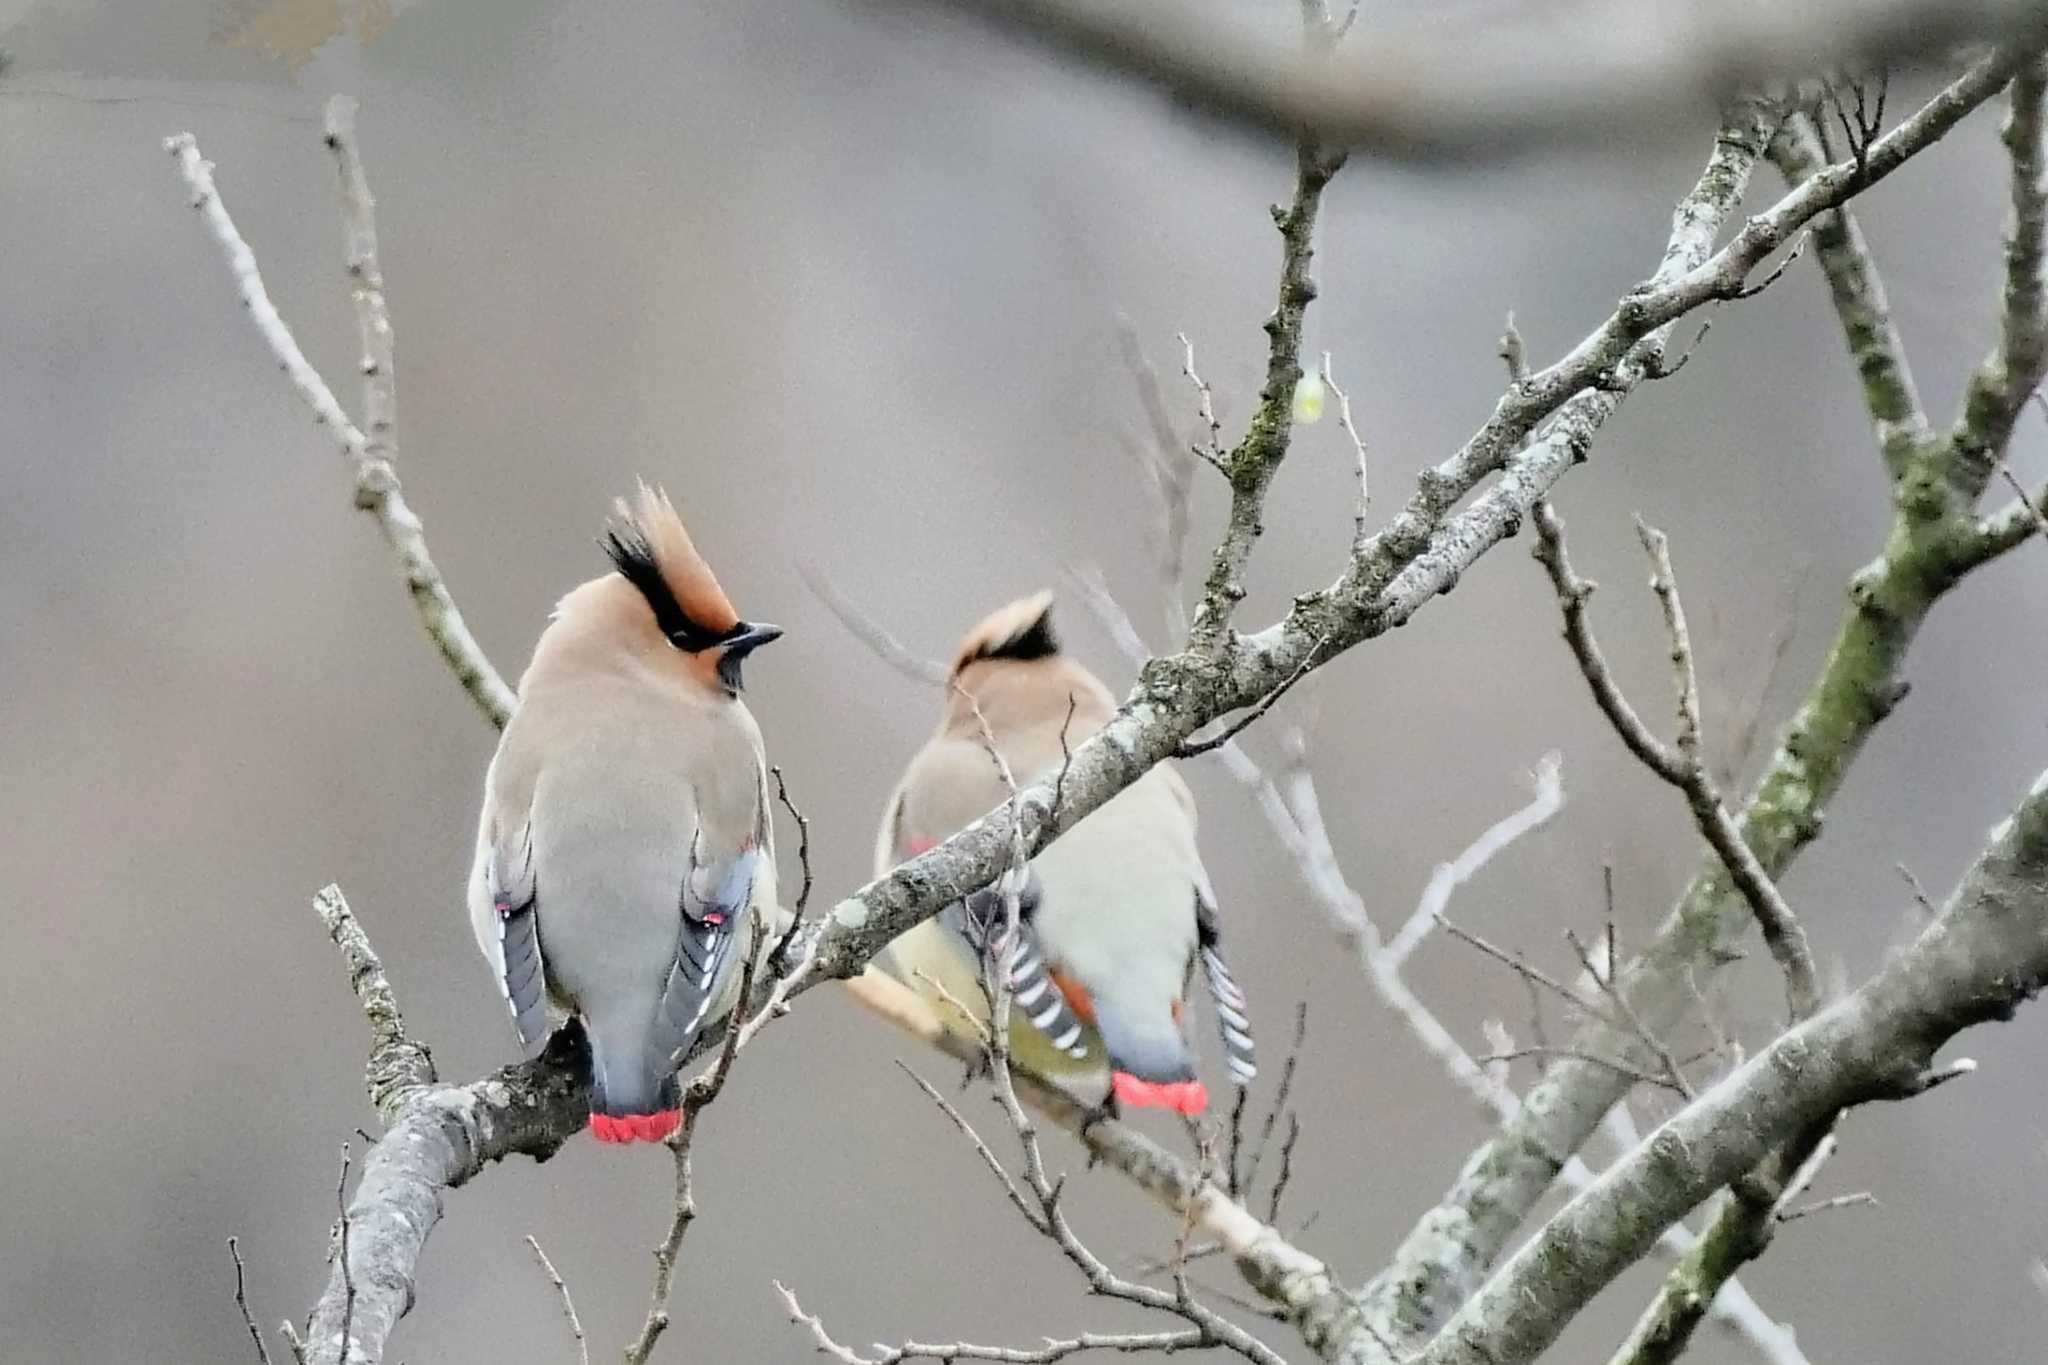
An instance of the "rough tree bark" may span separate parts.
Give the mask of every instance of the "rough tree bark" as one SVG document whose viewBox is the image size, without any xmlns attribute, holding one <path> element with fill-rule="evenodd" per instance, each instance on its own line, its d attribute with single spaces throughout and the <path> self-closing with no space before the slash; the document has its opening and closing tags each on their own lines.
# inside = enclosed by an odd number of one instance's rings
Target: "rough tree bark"
<svg viewBox="0 0 2048 1365">
<path fill-rule="evenodd" d="M 1232 498 L 1184 649 L 1145 661 L 1126 701 L 1057 778 L 1036 782 L 957 836 L 838 901 L 796 939 L 789 976 L 756 987 L 755 1008 L 833 979 L 935 1042 L 938 1030 L 864 969 L 889 939 L 998 875 L 1019 847 L 1034 853 L 1219 719 L 1261 704 L 1337 654 L 1402 624 L 1520 527 L 1636 386 L 1677 372 L 1667 353 L 1673 324 L 1705 305 L 1744 298 L 1765 261 L 1818 220 L 1823 260 L 1865 378 L 1899 512 L 1882 556 L 1858 578 L 1832 655 L 1736 823 L 1764 876 L 1775 878 L 1818 833 L 1820 808 L 1901 693 L 1900 668 L 1915 631 L 1939 598 L 1972 569 L 2033 533 L 2039 518 L 2024 502 L 1981 518 L 1974 510 L 2048 358 L 2042 302 L 2041 68 L 2024 47 L 1997 50 L 1885 135 L 1825 164 L 1783 106 L 1755 97 L 1735 101 L 1697 186 L 1679 204 L 1659 269 L 1562 359 L 1512 381 L 1487 420 L 1451 457 L 1424 471 L 1409 502 L 1377 533 L 1359 535 L 1340 577 L 1251 635 L 1231 627 L 1270 488 L 1287 455 L 1316 202 L 1342 159 L 1304 144 L 1291 206 L 1276 212 L 1283 257 L 1264 388 L 1243 440 L 1219 458 Z M 1049 1092 L 1033 1098 L 1109 1163 L 1219 1240 L 1318 1356 L 1366 1363 L 1418 1348 L 1423 1362 L 1530 1360 L 1586 1301 L 1688 1210 L 1841 1107 L 1926 1089 L 1932 1052 L 1957 1029 L 2010 1012 L 2048 969 L 2048 824 L 2043 779 L 1914 949 L 1850 996 L 1820 1011 L 1699 1098 L 1577 1196 L 1511 1260 L 1492 1266 L 1545 1189 L 1634 1080 L 1616 1067 L 1558 1061 L 1371 1282 L 1356 1292 L 1184 1162 L 1115 1122 L 1092 1123 Z M 346 1215 L 347 1247 L 315 1312 L 308 1360 L 375 1361 L 412 1297 L 417 1263 L 445 1191 L 514 1152 L 545 1159 L 585 1122 L 573 1031 L 540 1060 L 461 1087 L 438 1084 L 426 1053 L 408 1038 L 368 944 L 336 891 L 319 902 L 373 1028 L 368 1087 L 388 1131 L 372 1148 Z M 1910 161 L 2011 81 L 2014 202 L 2002 336 L 1948 433 L 1929 434 L 1844 203 Z M 349 218 L 349 272 L 362 326 L 367 432 L 356 427 L 289 336 L 191 138 L 168 144 L 270 350 L 350 459 L 359 495 L 395 550 L 423 623 L 487 718 L 502 725 L 511 694 L 464 627 L 397 486 L 391 331 L 376 266 L 374 222 L 346 105 L 328 123 Z M 1656 940 L 1622 974 L 1618 991 L 1649 1031 L 1664 1029 L 1690 1006 L 1692 985 L 1751 919 L 1722 857 L 1711 857 Z M 1759 160 L 1772 146 L 1792 188 L 1721 241 Z M 2034 32 L 2038 6 L 1957 6 L 1957 29 Z M 1591 1056 L 1633 1056 L 1642 1038 L 1597 1024 L 1572 1041 Z"/>
</svg>

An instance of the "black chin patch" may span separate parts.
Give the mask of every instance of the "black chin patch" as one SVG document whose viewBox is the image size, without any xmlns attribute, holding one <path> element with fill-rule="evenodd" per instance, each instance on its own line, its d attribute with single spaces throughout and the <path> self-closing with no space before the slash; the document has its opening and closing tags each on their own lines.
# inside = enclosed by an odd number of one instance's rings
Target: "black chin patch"
<svg viewBox="0 0 2048 1365">
<path fill-rule="evenodd" d="M 744 657 L 744 651 L 727 650 L 721 655 L 716 666 L 717 676 L 720 682 L 729 692 L 737 694 L 743 691 L 742 668 Z"/>
</svg>

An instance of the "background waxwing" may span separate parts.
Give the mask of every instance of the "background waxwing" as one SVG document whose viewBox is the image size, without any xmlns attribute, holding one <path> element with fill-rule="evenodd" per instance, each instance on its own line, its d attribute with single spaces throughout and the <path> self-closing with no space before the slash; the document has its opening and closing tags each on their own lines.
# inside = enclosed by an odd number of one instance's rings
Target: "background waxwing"
<svg viewBox="0 0 2048 1365">
<path fill-rule="evenodd" d="M 1221 956 L 1214 892 L 1198 855 L 1193 797 L 1177 773 L 1161 765 L 1080 822 L 1033 860 L 1020 894 L 1022 934 L 1012 957 L 1012 1061 L 1093 1105 L 1110 1095 L 1130 1106 L 1160 1105 L 1195 1114 L 1207 1105 L 1186 1030 L 1189 988 L 1198 962 L 1214 1002 L 1230 1075 L 1241 1086 L 1256 1072 L 1246 1001 Z M 1114 712 L 1114 697 L 1090 672 L 1061 653 L 1051 622 L 1052 595 L 1042 592 L 997 609 L 966 635 L 956 655 L 939 730 L 912 761 L 887 807 L 876 846 L 877 873 L 927 849 L 1002 803 L 1008 794 L 981 731 L 983 721 L 1020 785 L 1058 768 L 1066 752 L 1100 729 Z M 948 1027 L 965 1034 L 970 1028 L 939 990 L 981 1011 L 976 950 L 989 925 L 1001 923 L 999 893 L 990 888 L 896 939 L 882 960 L 889 971 L 924 996 Z"/>
<path fill-rule="evenodd" d="M 580 1017 L 591 1047 L 591 1131 L 601 1141 L 658 1140 L 678 1122 L 677 1059 L 705 1027 L 730 1011 L 755 913 L 777 920 L 774 857 L 762 738 L 740 695 L 742 661 L 781 629 L 740 621 L 664 494 L 642 485 L 604 544 L 617 571 L 579 586 L 560 601 L 519 684 L 519 704 L 489 768 L 467 903 L 479 945 L 496 975 L 529 1056 L 544 1045 L 552 1017 Z"/>
</svg>

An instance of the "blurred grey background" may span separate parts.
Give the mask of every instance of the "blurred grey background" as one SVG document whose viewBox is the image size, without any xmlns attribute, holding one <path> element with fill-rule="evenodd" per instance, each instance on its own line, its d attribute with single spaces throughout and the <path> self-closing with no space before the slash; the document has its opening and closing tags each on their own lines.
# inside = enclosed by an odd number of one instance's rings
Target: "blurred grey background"
<svg viewBox="0 0 2048 1365">
<path fill-rule="evenodd" d="M 742 611 L 790 628 L 750 671 L 750 701 L 814 828 L 823 898 L 863 881 L 877 808 L 937 706 L 854 642 L 804 589 L 793 563 L 809 556 L 916 648 L 938 655 L 987 607 L 1093 561 L 1157 636 L 1141 493 L 1116 436 L 1143 426 L 1113 321 L 1124 310 L 1170 378 L 1185 329 L 1233 431 L 1255 392 L 1278 249 L 1264 206 L 1287 191 L 1290 155 L 925 10 L 863 4 L 247 3 L 0 0 L 1 406 L 10 494 L 0 502 L 0 1095 L 0 1360 L 248 1359 L 223 1239 L 241 1237 L 261 1317 L 302 1316 L 318 1287 L 340 1143 L 371 1119 L 359 1083 L 366 1032 L 307 897 L 338 879 L 385 955 L 413 1026 L 457 1079 L 508 1060 L 513 1040 L 458 906 L 490 733 L 425 643 L 373 526 L 350 509 L 344 468 L 260 348 L 159 140 L 194 131 L 287 319 L 344 396 L 354 341 L 319 105 L 334 90 L 358 93 L 399 342 L 402 472 L 453 590 L 500 667 L 516 675 L 555 597 L 604 566 L 593 541 L 611 498 L 640 474 L 667 483 Z M 1145 1320 L 1086 1299 L 892 1062 L 950 1071 L 824 992 L 764 1036 L 699 1140 L 700 1206 L 666 1360 L 809 1360 L 768 1286 L 780 1276 L 847 1341 L 961 1335 L 994 1342 Z M 1643 939 L 1693 864 L 1685 811 L 1607 733 L 1564 652 L 1547 588 L 1521 544 L 1504 547 L 1411 627 L 1335 662 L 1282 713 L 1313 722 L 1318 776 L 1341 857 L 1384 921 L 1406 916 L 1431 869 L 1525 797 L 1517 774 L 1559 745 L 1572 804 L 1453 903 L 1460 921 L 1563 969 L 1563 926 L 1597 927 L 1600 860 L 1615 859 L 1624 942 Z M 1781 720 L 1829 638 L 1846 575 L 1873 553 L 1887 514 L 1872 448 L 1817 274 L 1804 262 L 1766 296 L 1727 310 L 1682 376 L 1639 392 L 1560 493 L 1611 654 L 1646 714 L 1665 715 L 1662 642 L 1627 518 L 1638 509 L 1670 530 L 1723 740 L 1800 573 L 1811 572 L 1767 725 Z M 1482 419 L 1502 383 L 1493 340 L 1512 306 L 1538 359 L 1569 345 L 1650 268 L 1708 141 L 1706 128 L 1436 175 L 1357 162 L 1328 191 L 1310 350 L 1332 349 L 1372 452 L 1381 515 Z M 2026 1266 L 2048 1250 L 2048 1012 L 1964 1040 L 1986 1070 L 1924 1102 L 1855 1113 L 1822 1193 L 1870 1187 L 1883 1202 L 1791 1228 L 1748 1282 L 1819 1360 L 2031 1359 L 2048 1316 Z M 1242 792 L 1210 761 L 1191 764 L 1209 855 L 1270 1059 L 1300 998 L 1312 1004 L 1292 1219 L 1316 1215 L 1301 1242 L 1354 1279 L 1372 1271 L 1485 1130 L 1348 965 Z M 1912 698 L 1880 733 L 1788 887 L 1826 958 L 1856 979 L 1913 925 L 1901 860 L 1940 895 L 2043 761 L 2044 547 L 2025 546 L 1942 606 L 1914 656 Z M 606 1355 L 638 1325 L 669 1193 L 666 1155 L 577 1142 L 544 1168 L 517 1161 L 451 1197 L 395 1354 L 408 1360 L 568 1360 L 570 1343 L 521 1236 L 549 1248 Z M 1863 206 L 1929 401 L 1944 415 L 1989 338 L 2004 188 L 1993 113 L 1980 113 Z M 1276 490 L 1243 619 L 1260 623 L 1336 571 L 1350 528 L 1350 449 L 1329 418 L 1302 433 Z M 1490 1015 L 1524 1028 L 1520 983 L 1444 940 L 1412 971 L 1470 1046 Z M 1171 1222 L 1101 1173 L 1075 1178 L 1082 1228 L 1115 1261 L 1166 1247 Z M 1642 1268 L 1588 1311 L 1559 1355 L 1605 1357 L 1653 1281 Z M 1755 1043 L 1779 1008 L 1768 958 L 1735 968 L 1725 1016 Z M 1072 647 L 1121 688 L 1129 673 L 1082 611 L 1066 610 Z M 2024 474 L 2044 472 L 2042 428 L 2028 423 L 2014 453 Z M 1195 543 L 1214 533 L 1221 489 L 1201 482 Z M 1749 1359 L 1712 1335 L 1697 1360 Z"/>
</svg>

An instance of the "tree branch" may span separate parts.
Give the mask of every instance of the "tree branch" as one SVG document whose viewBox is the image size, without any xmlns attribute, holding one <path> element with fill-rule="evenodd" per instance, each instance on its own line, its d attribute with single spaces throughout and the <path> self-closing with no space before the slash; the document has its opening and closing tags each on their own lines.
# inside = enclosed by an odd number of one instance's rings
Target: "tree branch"
<svg viewBox="0 0 2048 1365">
<path fill-rule="evenodd" d="M 1983 492 L 2000 460 L 2023 407 L 2048 369 L 2048 298 L 2043 285 L 2044 238 L 2048 238 L 2048 157 L 2043 148 L 2044 103 L 2048 103 L 2048 59 L 2036 55 L 2015 72 L 2002 136 L 2011 164 L 2011 209 L 2005 247 L 2005 275 L 1999 338 L 1992 352 L 1970 379 L 1961 415 L 1950 436 L 1949 482 L 1960 500 L 1972 502 Z"/>
<path fill-rule="evenodd" d="M 1893 324 L 1883 285 L 1869 248 L 1853 215 L 1843 208 L 1821 216 L 1813 228 L 1818 263 L 1826 279 L 1850 355 L 1862 381 L 1864 401 L 1887 472 L 1893 482 L 1901 478 L 1916 447 L 1930 438 L 1931 430 L 1913 379 L 1904 346 Z M 1769 156 L 1789 185 L 1797 184 L 1816 172 L 1825 162 L 1820 142 L 1805 113 L 1790 115 L 1769 147 Z"/>
<path fill-rule="evenodd" d="M 1598 139 L 1680 121 L 1716 106 L 1730 92 L 1825 69 L 1936 66 L 1958 45 L 1976 42 L 2036 42 L 2048 34 L 2048 6 L 2037 0 L 1810 0 L 1798 6 L 1674 2 L 1647 12 L 1622 0 L 1583 0 L 1517 17 L 1491 10 L 1464 19 L 1385 21 L 1354 37 L 1335 60 L 1322 60 L 1216 6 L 1195 7 L 1166 0 L 1002 0 L 946 0 L 1059 54 L 1164 87 L 1179 100 L 1293 140 L 1301 135 L 1385 157 L 1423 161 L 1498 157 L 1560 139 Z"/>
<path fill-rule="evenodd" d="M 1667 325 L 1701 303 L 1738 296 L 1750 271 L 1816 214 L 1839 204 L 1935 140 L 2001 80 L 2012 59 L 2000 56 L 1980 66 L 1874 146 L 1858 166 L 1827 166 L 1713 252 L 1712 242 L 1769 130 L 1762 110 L 1750 109 L 1674 222 L 1672 246 L 1656 277 L 1563 359 L 1516 386 L 1465 448 L 1423 476 L 1419 491 L 1393 523 L 1362 546 L 1337 584 L 1301 598 L 1285 620 L 1246 640 L 1228 631 L 1266 490 L 1284 455 L 1302 312 L 1314 291 L 1306 272 L 1316 196 L 1335 164 L 1303 152 L 1294 206 L 1278 216 L 1286 248 L 1261 411 L 1231 457 L 1231 523 L 1214 555 L 1194 634 L 1208 645 L 1147 663 L 1136 687 L 1102 731 L 1079 747 L 1057 785 L 1042 781 L 949 840 L 840 901 L 794 945 L 806 966 L 771 988 L 757 982 L 750 1014 L 766 989 L 786 1000 L 820 980 L 857 977 L 880 946 L 946 904 L 989 883 L 1019 845 L 1033 853 L 1147 771 L 1200 728 L 1269 694 L 1318 649 L 1330 656 L 1402 623 L 1509 533 L 1574 462 L 1635 381 L 1659 371 Z M 352 1247 L 347 1266 L 357 1292 L 352 1358 L 374 1360 L 409 1295 L 417 1257 L 437 1213 L 438 1194 L 513 1150 L 544 1157 L 584 1123 L 585 1100 L 578 1076 L 580 1036 L 567 1029 L 543 1059 L 464 1087 L 402 1086 L 381 1101 L 394 1128 L 369 1152 L 350 1212 Z M 455 614 L 411 516 L 347 418 L 270 308 L 251 257 L 213 191 L 209 170 L 188 137 L 170 143 L 268 341 L 317 414 L 337 431 L 412 582 L 423 621 L 488 716 L 501 721 L 510 698 Z M 1112 1131 L 1089 1145 L 1119 1151 L 1127 1175 L 1187 1207 L 1216 1239 L 1234 1247 L 1253 1284 L 1290 1309 L 1310 1343 L 1329 1355 L 1377 1331 L 1319 1264 L 1175 1164 L 1152 1162 L 1137 1135 Z M 337 1359 L 343 1351 L 332 1283 L 314 1317 L 313 1359 Z M 1494 484 L 1455 510 L 1483 478 L 1498 474 Z"/>
<path fill-rule="evenodd" d="M 544 1274 L 560 1299 L 563 1316 L 575 1344 L 579 1365 L 589 1365 L 589 1352 L 585 1333 L 568 1286 L 534 1236 L 524 1238 Z"/>
<path fill-rule="evenodd" d="M 1357 953 L 1374 991 L 1491 1122 L 1512 1122 L 1521 1105 L 1513 1093 L 1488 1075 L 1407 983 L 1400 970 L 1408 956 L 1441 921 L 1440 913 L 1454 888 L 1515 839 L 1543 826 L 1562 804 L 1561 774 L 1544 761 L 1537 766 L 1533 801 L 1488 829 L 1463 854 L 1434 873 L 1417 907 L 1397 935 L 1382 948 L 1362 898 L 1346 881 L 1322 818 L 1302 732 L 1290 726 L 1281 738 L 1289 763 L 1276 782 L 1234 740 L 1219 752 L 1229 773 L 1247 788 L 1271 829 L 1348 948 Z M 1382 1342 L 1394 1323 L 1365 1316 L 1341 1287 L 1321 1272 L 1301 1280 L 1318 1288 L 1283 1299 L 1303 1335 L 1325 1358 L 1338 1359 L 1364 1341 L 1391 1357 Z M 1739 1281 L 1731 1281 L 1709 1310 L 1777 1365 L 1806 1365 L 1791 1336 L 1757 1305 Z M 1096 579 L 1083 599 L 1135 664 L 1149 657 L 1126 614 Z M 1674 1258 L 1686 1256 L 1695 1240 L 1684 1226 L 1666 1228 L 1658 1248 Z M 1570 1189 L 1583 1189 L 1595 1176 L 1583 1160 L 1565 1159 L 1560 1177 Z"/>
<path fill-rule="evenodd" d="M 808 560 L 798 560 L 798 572 L 812 592 L 854 636 L 868 646 L 881 660 L 912 681 L 926 686 L 945 687 L 951 672 L 944 663 L 921 656 L 900 643 L 849 599 L 816 564 Z"/>
<path fill-rule="evenodd" d="M 1652 735 L 1614 681 L 1587 618 L 1586 603 L 1595 586 L 1578 576 L 1569 563 L 1561 521 L 1547 502 L 1537 505 L 1535 517 L 1539 538 L 1533 554 L 1549 574 L 1565 618 L 1565 636 L 1601 710 L 1630 749 L 1654 774 L 1683 793 L 1700 831 L 1751 908 L 1786 981 L 1788 1006 L 1795 1021 L 1809 1016 L 1819 1003 L 1818 981 L 1804 930 L 1730 817 L 1703 757 L 1698 686 L 1690 641 L 1664 534 L 1638 520 L 1638 531 L 1653 568 L 1651 583 L 1665 617 L 1677 679 L 1679 727 L 1675 746 L 1666 746 Z"/>
<path fill-rule="evenodd" d="M 349 966 L 351 982 L 371 1026 L 373 1040 L 366 1085 L 388 1131 L 365 1153 L 355 1193 L 344 1212 L 350 1231 L 346 1257 L 337 1257 L 308 1329 L 305 1359 L 312 1365 L 377 1365 L 392 1328 L 414 1300 L 418 1257 L 441 1212 L 441 1193 L 466 1183 L 489 1164 L 516 1153 L 544 1160 L 586 1124 L 589 1098 L 578 1078 L 585 1069 L 583 1032 L 573 1024 L 558 1032 L 543 1055 L 465 1086 L 436 1085 L 425 1049 L 407 1038 L 401 1016 L 380 963 L 338 888 L 327 887 L 314 905 Z"/>
<path fill-rule="evenodd" d="M 2038 69 L 2029 89 L 2024 78 L 2015 82 L 2014 111 L 2004 134 L 2014 162 L 2015 225 L 2008 251 L 2004 343 L 1982 370 L 1965 407 L 1973 405 L 1980 420 L 1964 419 L 1945 444 L 1932 443 L 1904 366 L 1903 351 L 1885 316 L 1881 289 L 1851 220 L 1838 214 L 1837 257 L 1823 256 L 1890 472 L 1899 480 L 1919 469 L 1962 473 L 1962 494 L 1972 501 L 1981 489 L 1972 468 L 1984 458 L 1968 444 L 1989 434 L 2002 451 L 2012 419 L 1986 397 L 1997 388 L 1982 382 L 1987 374 L 2009 381 L 2008 364 L 2032 364 L 2036 383 L 2044 357 L 2025 354 L 2026 345 L 2040 345 L 2041 96 Z M 1729 1194 L 1695 1250 L 1671 1273 L 1614 1358 L 1612 1365 L 1663 1365 L 1683 1353 L 1705 1305 L 1740 1266 L 1764 1254 L 1785 1216 L 1784 1206 L 1833 1144 L 1834 1114 L 1809 1126 L 1755 1171 L 1731 1183 Z M 1958 533 L 1980 541 L 1970 552 L 1970 566 L 2012 547 L 1979 523 Z M 1943 508 L 1938 500 L 1902 509 L 1909 519 Z M 1800 163 L 1796 146 L 1780 165 L 1790 173 Z M 2031 505 L 2015 483 L 2021 506 Z M 1773 152 L 1787 151 L 1783 138 Z"/>
<path fill-rule="evenodd" d="M 1296 174 L 1292 201 L 1286 208 L 1274 207 L 1273 219 L 1282 241 L 1282 259 L 1276 308 L 1263 327 L 1269 338 L 1266 378 L 1244 437 L 1221 463 L 1232 489 L 1225 531 L 1212 555 L 1203 597 L 1189 634 L 1190 648 L 1214 653 L 1226 649 L 1230 617 L 1246 592 L 1241 578 L 1263 526 L 1261 516 L 1266 493 L 1288 451 L 1292 429 L 1292 397 L 1302 374 L 1300 354 L 1302 322 L 1317 289 L 1310 275 L 1315 224 L 1322 192 L 1345 159 L 1305 140 L 1296 147 Z"/>
<path fill-rule="evenodd" d="M 648 1309 L 640 1331 L 622 1353 L 626 1365 L 645 1365 L 670 1320 L 669 1309 L 681 1246 L 698 1213 L 694 1198 L 692 1156 L 696 1127 L 701 1114 L 721 1095 L 739 1052 L 752 1033 L 737 1020 L 727 1027 L 716 1063 L 704 1074 L 692 1079 L 682 1098 L 679 1125 L 666 1141 L 674 1163 L 674 1192 L 670 1224 L 663 1241 L 653 1252 L 656 1268 Z M 767 946 L 766 924 L 757 916 L 751 920 L 751 937 L 736 999 L 748 1001 Z M 763 1009 L 773 1009 L 773 996 Z"/>
<path fill-rule="evenodd" d="M 2010 818 L 1998 826 L 1938 920 L 1858 990 L 1787 1032 L 1692 1105 L 1687 1106 L 1565 1206 L 1466 1302 L 1414 1365 L 1493 1365 L 1533 1359 L 1552 1343 L 1578 1309 L 1646 1250 L 1658 1231 L 1805 1129 L 1857 1103 L 1912 1097 L 1973 1068 L 1958 1062 L 1935 1069 L 1933 1055 L 1956 1033 L 1975 1024 L 2007 1018 L 2048 979 L 2048 772 L 2044 772 Z"/>
<path fill-rule="evenodd" d="M 1783 736 L 1737 821 L 1738 831 L 1767 874 L 1776 879 L 1820 832 L 1820 811 L 1834 796 L 1870 734 L 1905 693 L 1901 674 L 1906 653 L 1931 607 L 1961 576 L 1938 534 L 1912 530 L 1902 509 L 1884 555 L 1857 577 L 1827 662 Z M 1567 1060 L 1556 1064 L 1525 1097 L 1515 1117 L 1469 1158 L 1458 1179 L 1404 1241 L 1389 1268 L 1364 1291 L 1368 1311 L 1383 1313 L 1406 1333 L 1428 1333 L 1467 1295 L 1555 1178 L 1557 1160 L 1581 1147 L 1630 1084 L 1604 1069 Z M 1622 986 L 1650 1027 L 1664 1030 L 1692 1008 L 1698 986 L 1754 918 L 1717 855 L 1703 863 L 1654 939 L 1622 974 Z M 1871 147 L 1865 174 L 1877 175 L 1990 97 L 2025 58 L 2010 51 L 1981 62 Z M 1803 181 L 1689 276 L 1745 250 L 1758 226 L 1833 209 L 1856 180 L 1854 163 L 1835 163 Z M 1466 470 L 1487 462 L 1494 440 L 1514 438 L 1518 424 L 1505 422 L 1506 398 L 1493 421 L 1441 470 L 1451 475 L 1443 496 L 1463 496 Z M 1538 497 L 1556 477 L 1554 441 L 1553 437 L 1528 446 L 1466 516 L 1511 486 L 1522 469 Z M 1674 221 L 1674 249 L 1698 250 L 1702 227 L 1710 237 L 1713 223 L 1683 208 Z M 1576 1032 L 1569 1045 L 1605 1055 L 1622 1046 L 1611 1029 L 1592 1024 Z M 1606 393 L 1573 399 L 1597 419 Z"/>
<path fill-rule="evenodd" d="M 354 144 L 352 103 L 338 99 L 329 106 L 327 140 L 336 155 L 350 230 L 349 263 L 364 341 L 366 394 L 372 423 L 383 422 L 387 429 L 368 436 L 351 421 L 324 380 L 306 358 L 268 296 L 254 256 L 229 215 L 213 181 L 212 170 L 189 133 L 167 138 L 163 146 L 176 160 L 193 200 L 225 256 L 247 312 L 282 369 L 313 413 L 315 424 L 333 432 L 353 472 L 356 506 L 372 515 L 397 559 L 421 623 L 466 692 L 495 727 L 503 728 L 514 706 L 514 696 L 469 631 L 427 549 L 422 525 L 405 500 L 392 461 L 395 400 L 390 358 L 390 326 L 384 310 L 369 195 Z"/>
</svg>

